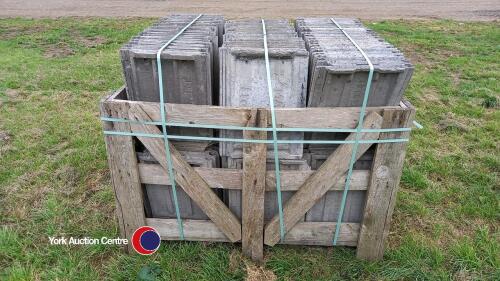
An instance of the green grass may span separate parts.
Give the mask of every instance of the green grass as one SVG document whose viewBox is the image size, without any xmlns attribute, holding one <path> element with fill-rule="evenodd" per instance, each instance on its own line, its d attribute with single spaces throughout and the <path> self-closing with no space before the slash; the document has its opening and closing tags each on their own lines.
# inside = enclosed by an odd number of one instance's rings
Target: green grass
<svg viewBox="0 0 500 281">
<path fill-rule="evenodd" d="M 368 24 L 405 53 L 416 65 L 416 72 L 405 96 L 418 108 L 417 119 L 425 128 L 412 132 L 387 251 L 383 261 L 370 263 L 356 260 L 354 249 L 280 246 L 266 249 L 266 262 L 262 269 L 242 257 L 238 245 L 176 242 L 164 243 L 154 256 L 125 255 L 118 246 L 49 246 L 47 236 L 114 237 L 118 235 L 114 212 L 114 202 L 98 110 L 99 98 L 123 84 L 118 49 L 128 39 L 152 23 L 153 19 L 84 19 L 64 18 L 54 20 L 0 19 L 0 280 L 240 280 L 249 275 L 273 276 L 286 280 L 500 280 L 500 203 L 499 181 L 500 153 L 499 149 L 500 119 L 498 104 L 500 89 L 500 29 L 498 23 L 462 23 L 451 21 L 387 21 Z"/>
</svg>

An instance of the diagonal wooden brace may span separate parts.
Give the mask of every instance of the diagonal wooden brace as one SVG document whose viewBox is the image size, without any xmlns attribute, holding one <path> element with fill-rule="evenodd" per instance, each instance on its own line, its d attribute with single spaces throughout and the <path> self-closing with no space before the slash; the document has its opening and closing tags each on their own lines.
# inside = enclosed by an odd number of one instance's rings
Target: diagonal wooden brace
<svg viewBox="0 0 500 281">
<path fill-rule="evenodd" d="M 205 213 L 212 221 L 227 237 L 230 241 L 235 242 L 241 240 L 241 225 L 238 219 L 229 209 L 217 196 L 203 179 L 183 158 L 174 146 L 169 141 L 169 148 L 171 153 L 175 177 L 175 181 L 179 184 L 188 195 Z M 152 155 L 167 172 L 168 169 L 165 151 L 165 147 L 162 139 L 146 137 L 138 137 Z M 152 119 L 142 107 L 140 104 L 133 104 L 129 110 L 129 117 L 131 120 L 152 121 Z M 156 126 L 131 123 L 131 131 L 136 133 L 163 134 Z"/>
<path fill-rule="evenodd" d="M 311 174 L 298 190 L 284 205 L 283 211 L 284 217 L 285 232 L 287 232 L 295 226 L 313 206 L 347 171 L 349 167 L 353 146 L 353 144 L 342 144 L 334 151 L 315 173 Z M 264 244 L 272 246 L 279 242 L 280 238 L 280 229 L 279 216 L 275 215 L 270 222 L 266 225 L 265 231 Z M 381 127 L 382 121 L 382 117 L 378 114 L 373 112 L 367 115 L 363 124 L 363 128 L 377 129 Z M 369 132 L 361 133 L 361 140 L 375 140 L 379 138 L 379 133 Z M 359 144 L 356 157 L 356 160 L 366 152 L 372 144 Z M 354 140 L 356 133 L 351 133 L 346 140 Z"/>
</svg>

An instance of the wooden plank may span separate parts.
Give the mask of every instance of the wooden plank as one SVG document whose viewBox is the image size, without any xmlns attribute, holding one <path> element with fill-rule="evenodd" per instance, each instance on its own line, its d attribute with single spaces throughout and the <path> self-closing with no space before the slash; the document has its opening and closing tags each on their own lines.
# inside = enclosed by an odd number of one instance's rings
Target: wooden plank
<svg viewBox="0 0 500 281">
<path fill-rule="evenodd" d="M 330 188 L 333 183 L 338 181 L 343 174 L 348 170 L 352 151 L 354 144 L 343 144 L 336 149 L 320 167 L 320 168 L 313 173 L 292 197 L 288 200 L 284 206 L 284 218 L 285 232 L 292 228 L 299 221 L 303 218 L 305 214 Z M 265 231 L 265 244 L 273 246 L 280 241 L 280 227 L 279 216 L 277 214 L 267 225 Z M 363 128 L 370 128 L 375 129 L 380 128 L 382 121 L 382 117 L 375 113 L 370 113 L 366 118 L 363 124 Z M 359 144 L 357 152 L 356 160 L 367 151 L 372 144 Z M 379 133 L 373 133 L 361 133 L 361 139 L 378 139 Z M 348 136 L 348 140 L 355 140 L 355 132 Z"/>
<path fill-rule="evenodd" d="M 330 108 L 314 107 L 307 108 L 275 108 L 276 113 L 277 127 L 304 128 L 354 128 L 358 122 L 360 107 L 334 107 Z M 167 115 L 167 121 L 180 123 L 245 126 L 249 118 L 252 108 L 246 107 L 229 107 L 202 105 L 180 104 L 174 104 L 166 103 L 165 107 Z M 120 100 L 109 98 L 102 103 L 106 108 L 113 108 L 117 111 L 126 111 L 132 106 L 137 106 L 142 107 L 144 111 L 148 113 L 150 120 L 161 120 L 159 103 L 149 102 Z M 381 114 L 384 108 L 403 110 L 400 106 L 391 106 L 387 107 L 367 107 L 367 114 L 373 112 Z M 270 127 L 271 118 L 269 116 L 267 127 Z M 108 117 L 116 117 L 109 114 Z M 335 115 L 335 119 L 330 117 Z"/>
<path fill-rule="evenodd" d="M 308 245 L 319 246 L 333 246 L 333 237 L 336 227 L 336 222 L 299 222 L 290 230 L 288 232 L 284 240 L 280 244 Z M 337 243 L 340 246 L 357 246 L 360 224 L 358 223 L 342 223 L 340 229 L 339 237 Z"/>
<path fill-rule="evenodd" d="M 233 190 L 241 190 L 242 186 L 242 177 L 243 171 L 239 169 L 213 168 L 205 168 L 195 167 L 194 169 L 206 182 L 210 187 Z M 157 164 L 149 164 L 139 163 L 139 171 L 141 182 L 147 184 L 170 185 L 170 180 L 167 173 L 161 165 Z M 310 176 L 315 172 L 311 170 L 306 171 L 281 171 L 282 191 L 296 191 L 306 180 Z M 370 172 L 369 170 L 354 170 L 351 179 L 351 186 L 350 190 L 366 190 L 368 185 Z M 266 171 L 265 188 L 266 191 L 275 191 L 275 175 L 274 171 Z M 345 181 L 345 175 L 342 175 L 340 179 L 331 186 L 330 191 L 339 190 L 343 190 Z"/>
<path fill-rule="evenodd" d="M 282 191 L 295 191 L 299 189 L 311 175 L 316 172 L 312 170 L 310 171 L 281 171 L 280 174 L 281 175 Z M 366 190 L 368 181 L 369 170 L 354 170 L 352 178 L 352 190 Z M 275 175 L 274 171 L 266 172 L 266 191 L 276 191 L 276 184 Z M 345 181 L 346 175 L 342 175 L 338 181 L 332 183 L 329 190 L 343 190 Z"/>
<path fill-rule="evenodd" d="M 190 241 L 200 241 L 223 242 L 231 242 L 218 227 L 210 220 L 186 220 L 183 220 L 184 239 Z M 153 227 L 154 229 L 158 231 L 162 240 L 181 240 L 178 229 L 177 219 L 168 219 L 146 218 L 146 225 Z"/>
<path fill-rule="evenodd" d="M 357 252 L 357 256 L 362 259 L 371 260 L 377 260 L 383 258 L 384 248 L 384 244 L 388 235 L 392 216 L 394 208 L 406 150 L 407 142 L 392 143 L 378 144 L 375 153 L 373 166 L 366 201 L 359 239 Z M 411 126 L 414 116 L 414 109 L 405 111 L 389 110 L 384 110 L 383 115 L 383 128 Z M 409 132 L 397 132 L 393 133 L 381 133 L 380 138 L 405 138 L 409 137 Z"/>
<path fill-rule="evenodd" d="M 203 179 L 183 158 L 173 145 L 169 142 L 169 148 L 171 153 L 175 176 L 175 180 L 192 199 L 232 242 L 240 241 L 241 237 L 241 225 L 239 221 L 211 189 Z M 138 137 L 152 155 L 162 166 L 166 172 L 168 168 L 167 164 L 164 144 L 162 139 L 145 137 Z M 141 106 L 132 106 L 129 110 L 129 118 L 133 120 L 147 120 L 151 121 L 151 119 Z M 149 126 L 136 123 L 131 123 L 131 128 L 133 132 L 138 132 L 152 134 L 161 134 L 161 131 L 155 126 Z"/>
<path fill-rule="evenodd" d="M 245 255 L 255 261 L 263 261 L 263 256 L 264 202 L 265 186 L 266 158 L 267 146 L 263 143 L 243 143 L 243 167 L 242 190 L 242 250 Z M 267 123 L 267 114 L 263 111 L 254 110 L 246 126 L 257 127 L 265 127 Z M 263 140 L 267 139 L 267 132 L 261 131 L 243 131 L 243 137 L 246 139 L 259 139 Z"/>
<path fill-rule="evenodd" d="M 307 212 L 305 221 L 312 222 L 336 222 L 339 214 L 343 193 L 343 191 L 329 191 L 317 201 L 313 207 Z M 349 189 L 345 204 L 344 212 L 342 222 L 360 223 L 362 219 L 366 195 L 366 191 L 356 191 Z"/>
<path fill-rule="evenodd" d="M 105 135 L 105 140 L 109 167 L 111 174 L 112 185 L 114 190 L 116 202 L 116 214 L 119 225 L 121 237 L 126 238 L 130 241 L 135 230 L 145 224 L 145 219 L 142 190 L 135 152 L 133 138 L 128 136 L 115 136 Z M 104 130 L 115 130 L 119 131 L 130 132 L 130 125 L 126 123 L 117 123 L 103 122 Z M 101 106 L 101 113 L 103 116 L 114 115 L 122 117 L 128 117 L 121 115 L 127 113 L 119 112 L 113 112 Z M 125 250 L 131 251 L 132 247 L 130 243 Z"/>
<path fill-rule="evenodd" d="M 206 182 L 211 188 L 234 189 L 241 189 L 242 183 L 242 170 L 218 168 L 206 168 L 194 167 L 194 169 Z M 160 164 L 149 164 L 139 163 L 139 170 L 142 183 L 149 184 L 170 185 L 171 182 L 167 172 Z"/>
</svg>

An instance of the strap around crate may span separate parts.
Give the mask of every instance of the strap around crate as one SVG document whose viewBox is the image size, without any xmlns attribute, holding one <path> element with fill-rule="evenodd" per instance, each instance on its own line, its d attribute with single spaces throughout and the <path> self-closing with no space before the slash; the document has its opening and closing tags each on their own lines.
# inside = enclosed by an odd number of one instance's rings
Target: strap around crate
<svg viewBox="0 0 500 281">
<path fill-rule="evenodd" d="M 274 98 L 271 79 L 270 71 L 269 56 L 267 42 L 267 38 L 266 27 L 264 19 L 261 19 L 262 23 L 264 50 L 265 61 L 267 82 L 269 99 L 269 103 L 271 114 L 272 127 L 273 143 L 273 147 L 275 167 L 276 188 L 277 196 L 277 200 L 279 213 L 280 231 L 280 237 L 283 241 L 285 234 L 285 228 L 283 210 L 282 200 L 281 183 L 280 170 L 278 148 L 278 143 L 276 125 L 276 120 L 274 104 Z"/>
<path fill-rule="evenodd" d="M 156 55 L 157 65 L 158 78 L 160 101 L 160 105 L 161 123 L 163 134 L 166 157 L 167 160 L 168 172 L 170 178 L 176 215 L 180 238 L 183 240 L 185 239 L 184 234 L 182 219 L 180 213 L 178 200 L 177 195 L 175 177 L 173 170 L 172 158 L 169 146 L 168 137 L 166 126 L 166 115 L 164 103 L 163 80 L 161 57 L 161 54 L 165 48 L 169 45 L 179 36 L 203 15 L 200 14 L 183 28 L 174 36 L 159 49 Z"/>
<path fill-rule="evenodd" d="M 355 141 L 352 152 L 348 172 L 346 178 L 345 185 L 342 197 L 340 209 L 337 220 L 335 232 L 333 240 L 333 245 L 336 245 L 340 231 L 343 216 L 348 192 L 350 187 L 350 183 L 357 152 L 360 141 L 362 128 L 369 95 L 371 87 L 374 70 L 374 67 L 371 61 L 363 50 L 335 20 L 332 17 L 331 20 L 336 27 L 348 38 L 365 59 L 369 66 L 369 73 L 366 86 L 359 116 L 359 121 L 356 130 L 355 137 Z"/>
</svg>

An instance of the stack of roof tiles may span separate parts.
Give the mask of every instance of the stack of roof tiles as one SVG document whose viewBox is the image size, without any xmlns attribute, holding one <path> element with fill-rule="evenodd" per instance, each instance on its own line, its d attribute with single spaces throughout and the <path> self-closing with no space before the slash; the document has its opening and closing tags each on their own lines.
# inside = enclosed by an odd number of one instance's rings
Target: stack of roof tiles
<svg viewBox="0 0 500 281">
<path fill-rule="evenodd" d="M 168 103 L 204 104 L 213 105 L 213 94 L 216 90 L 215 75 L 218 69 L 218 48 L 221 43 L 223 30 L 223 17 L 205 15 L 200 18 L 170 44 L 161 54 L 162 63 L 164 99 Z M 161 19 L 160 21 L 133 38 L 129 43 L 122 47 L 121 51 L 122 63 L 127 86 L 127 92 L 130 100 L 159 102 L 159 95 L 156 56 L 159 49 L 195 18 L 197 15 L 173 15 Z"/>
<path fill-rule="evenodd" d="M 369 70 L 369 65 L 363 55 L 342 31 L 339 26 L 355 41 L 371 61 L 374 67 L 374 72 L 367 106 L 387 106 L 398 105 L 413 73 L 413 67 L 399 50 L 379 37 L 375 32 L 363 26 L 359 19 L 341 18 L 334 19 L 338 26 L 329 18 L 299 18 L 295 23 L 298 34 L 305 40 L 306 46 L 310 54 L 308 96 L 307 107 L 360 107 L 363 101 Z M 344 139 L 347 134 L 331 133 L 312 133 L 307 136 L 314 140 L 337 139 Z M 321 149 L 334 146 L 326 144 L 309 144 L 310 153 L 317 148 Z"/>
<path fill-rule="evenodd" d="M 226 21 L 225 28 L 224 42 L 220 50 L 221 83 L 220 88 L 220 104 L 224 106 L 241 106 L 269 108 L 269 99 L 264 50 L 263 28 L 261 20 L 240 20 L 238 21 Z M 302 39 L 298 37 L 292 26 L 285 20 L 265 20 L 269 54 L 271 78 L 275 107 L 306 107 L 308 60 L 308 54 Z M 279 144 L 279 155 L 281 159 L 301 159 L 303 144 Z M 220 143 L 220 150 L 221 156 L 236 158 L 242 158 L 242 143 Z M 278 135 L 280 139 L 303 139 L 303 133 L 282 133 Z M 224 131 L 220 134 L 225 137 L 242 138 L 242 131 Z M 268 145 L 268 157 L 273 157 L 272 145 Z"/>
<path fill-rule="evenodd" d="M 223 16 L 203 15 L 165 48 L 161 54 L 163 81 L 164 102 L 171 103 L 208 105 L 218 105 L 218 49 L 222 42 L 224 22 Z M 158 50 L 198 16 L 196 15 L 171 15 L 161 20 L 130 40 L 120 51 L 127 90 L 128 100 L 156 102 L 160 101 L 157 65 L 156 57 Z M 147 184 L 144 185 L 146 201 L 146 212 L 153 217 L 176 218 L 172 191 L 171 186 Z M 190 165 L 214 168 L 220 166 L 218 151 L 201 142 L 178 142 L 174 144 Z M 181 188 L 177 188 L 177 195 L 181 217 L 185 219 L 206 219 L 207 217 L 191 198 Z M 213 130 L 208 129 L 168 127 L 169 134 L 213 137 Z M 138 156 L 140 163 L 158 163 L 153 157 L 145 157 L 150 154 L 146 150 Z"/>
<path fill-rule="evenodd" d="M 310 70 L 308 106 L 317 107 L 357 107 L 361 107 L 368 76 L 369 66 L 364 57 L 336 24 L 329 18 L 302 18 L 296 20 L 296 28 L 300 36 L 304 38 L 307 48 L 310 53 Z M 340 18 L 335 20 L 363 50 L 372 62 L 375 68 L 372 86 L 368 101 L 368 106 L 389 106 L 399 104 L 404 91 L 408 84 L 413 72 L 413 66 L 408 62 L 400 51 L 382 39 L 371 30 L 364 27 L 360 21 L 355 19 L 344 19 Z"/>
</svg>

